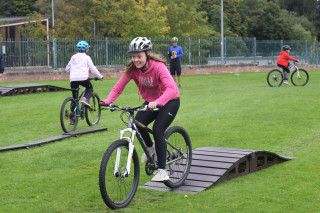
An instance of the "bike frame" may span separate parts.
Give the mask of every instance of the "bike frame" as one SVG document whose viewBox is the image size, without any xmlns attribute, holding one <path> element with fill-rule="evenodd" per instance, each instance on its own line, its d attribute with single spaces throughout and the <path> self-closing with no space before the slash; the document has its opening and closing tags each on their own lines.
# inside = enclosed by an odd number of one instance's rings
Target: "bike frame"
<svg viewBox="0 0 320 213">
<path fill-rule="evenodd" d="M 77 103 L 77 107 L 79 111 L 79 114 L 75 113 L 75 114 L 77 117 L 81 117 L 81 113 L 83 110 L 84 106 L 80 106 L 79 101 L 84 95 L 84 94 L 86 90 L 86 88 L 84 87 L 81 93 L 77 98 L 78 99 L 75 99 Z M 95 78 L 89 78 L 90 82 L 92 80 L 98 80 Z M 78 89 L 74 89 L 72 90 L 76 90 L 74 91 L 81 89 L 79 88 Z M 94 92 L 92 89 L 92 96 Z"/>
<path fill-rule="evenodd" d="M 290 71 L 294 71 L 293 69 L 294 67 L 296 71 L 297 69 L 297 77 L 300 78 L 299 69 L 295 64 L 293 61 L 290 67 Z M 283 70 L 283 72 L 284 72 L 284 71 Z"/>
<path fill-rule="evenodd" d="M 81 117 L 81 113 L 83 110 L 84 106 L 82 105 L 81 107 L 79 101 L 82 97 L 84 94 L 86 90 L 86 88 L 83 89 L 83 90 L 76 100 L 77 104 L 77 107 L 79 111 L 79 114 L 75 114 L 77 113 L 74 114 L 78 117 Z"/>
<path fill-rule="evenodd" d="M 130 167 L 132 159 L 132 157 L 134 149 L 134 140 L 136 135 L 138 139 L 138 140 L 146 155 L 149 162 L 151 162 L 151 165 L 154 166 L 154 170 L 155 170 L 159 167 L 158 166 L 155 162 L 156 158 L 154 159 L 150 156 L 149 152 L 147 148 L 148 148 L 142 136 L 137 127 L 138 126 L 143 128 L 146 129 L 149 134 L 153 134 L 153 132 L 151 129 L 139 122 L 134 119 L 134 112 L 129 111 L 129 122 L 126 129 L 124 129 L 120 130 L 120 139 L 127 140 L 129 144 L 129 148 L 127 160 L 126 169 L 127 173 L 122 175 L 128 176 L 130 173 Z M 121 148 L 118 148 L 117 151 L 115 166 L 114 171 L 114 175 L 119 174 L 119 169 L 121 152 Z M 181 151 L 167 141 L 166 140 L 167 145 L 168 145 L 174 149 L 181 153 Z M 178 158 L 173 160 L 166 163 L 166 165 L 170 164 L 181 159 L 181 157 Z M 125 136 L 128 132 L 130 136 Z"/>
<path fill-rule="evenodd" d="M 125 129 L 120 130 L 120 139 L 122 139 L 127 140 L 129 144 L 129 148 L 126 167 L 127 174 L 124 175 L 129 175 L 130 173 L 130 169 L 134 147 L 134 140 L 136 135 L 138 139 L 149 161 L 153 163 L 154 166 L 155 164 L 155 169 L 157 169 L 157 167 L 154 162 L 148 151 L 147 146 L 138 129 L 137 126 L 138 125 L 141 127 L 146 129 L 149 133 L 153 134 L 152 130 L 142 124 L 134 119 L 134 113 L 130 112 L 129 118 L 129 122 L 127 128 Z M 121 152 L 121 148 L 118 148 L 117 153 L 114 172 L 114 175 L 118 173 L 119 169 L 120 160 Z M 128 132 L 130 136 L 125 136 Z"/>
</svg>

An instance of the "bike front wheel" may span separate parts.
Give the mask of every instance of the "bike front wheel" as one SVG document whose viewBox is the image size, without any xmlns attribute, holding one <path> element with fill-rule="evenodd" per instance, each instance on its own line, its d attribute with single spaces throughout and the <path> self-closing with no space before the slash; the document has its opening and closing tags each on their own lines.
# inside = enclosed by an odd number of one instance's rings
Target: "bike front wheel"
<svg viewBox="0 0 320 213">
<path fill-rule="evenodd" d="M 132 200 L 137 190 L 140 174 L 139 160 L 136 150 L 133 151 L 132 161 L 129 175 L 126 168 L 129 150 L 129 145 L 128 141 L 124 140 L 118 140 L 111 144 L 109 148 L 106 151 L 103 157 L 100 168 L 99 177 L 99 181 L 100 191 L 102 198 L 107 206 L 112 209 L 117 209 L 126 207 Z"/>
<path fill-rule="evenodd" d="M 66 99 L 65 99 L 61 107 L 60 114 L 60 123 L 62 128 L 65 133 L 73 131 L 76 129 L 78 123 L 77 108 L 77 103 L 73 98 L 69 97 Z"/>
<path fill-rule="evenodd" d="M 95 93 L 93 93 L 93 95 L 90 99 L 89 101 L 91 108 L 89 107 L 85 107 L 85 115 L 87 124 L 90 126 L 98 124 L 101 117 L 101 107 L 99 104 L 100 99 L 98 95 Z"/>
<path fill-rule="evenodd" d="M 297 72 L 297 70 L 293 71 L 292 75 L 291 76 L 291 81 L 293 85 L 298 86 L 304 86 L 308 83 L 309 77 L 308 73 L 307 71 L 303 69 L 299 69 Z"/>
<path fill-rule="evenodd" d="M 267 81 L 270 87 L 277 87 L 281 86 L 281 83 L 282 85 L 284 79 L 283 78 L 283 74 L 280 70 L 276 69 L 273 69 L 275 70 L 271 70 L 268 74 L 267 77 Z"/>
<path fill-rule="evenodd" d="M 168 181 L 164 182 L 167 187 L 174 188 L 180 187 L 183 184 L 187 177 L 189 173 L 191 165 L 192 157 L 192 147 L 191 143 L 190 138 L 186 130 L 181 127 L 177 126 L 173 126 L 168 129 L 165 134 L 165 138 L 167 142 L 167 162 L 172 162 L 167 164 L 167 170 L 169 174 L 170 179 Z"/>
</svg>

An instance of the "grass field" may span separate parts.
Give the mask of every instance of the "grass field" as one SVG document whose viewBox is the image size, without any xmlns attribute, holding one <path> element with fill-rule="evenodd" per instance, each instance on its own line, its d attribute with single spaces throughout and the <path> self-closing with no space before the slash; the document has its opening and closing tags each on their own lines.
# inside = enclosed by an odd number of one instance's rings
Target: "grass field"
<svg viewBox="0 0 320 213">
<path fill-rule="evenodd" d="M 281 155 L 298 158 L 242 177 L 221 183 L 203 192 L 185 198 L 184 194 L 161 192 L 143 189 L 138 189 L 135 197 L 128 207 L 117 212 L 258 212 L 320 212 L 320 116 L 319 112 L 320 100 L 320 70 L 310 70 L 310 82 L 305 87 L 283 86 L 279 88 L 270 88 L 266 81 L 267 73 L 250 73 L 182 76 L 181 107 L 173 125 L 180 125 L 187 129 L 192 141 L 193 148 L 209 146 L 261 150 L 271 151 Z M 105 151 L 110 144 L 119 138 L 119 130 L 124 127 L 119 117 L 119 112 L 102 111 L 102 121 L 96 127 L 108 127 L 109 131 L 84 135 L 28 149 L 0 152 L 0 212 L 111 212 L 101 200 L 98 183 L 98 177 L 100 162 Z M 0 147 L 30 142 L 63 134 L 59 121 L 60 108 L 64 99 L 69 96 L 71 92 L 56 92 L 43 94 L 24 95 L 0 98 Z M 131 81 L 116 103 L 125 106 L 140 105 L 136 86 Z M 117 80 L 112 78 L 94 84 L 95 91 L 104 99 Z M 43 83 L 69 88 L 69 81 L 48 81 Z M 140 185 L 150 180 L 141 165 Z M 77 131 L 89 128 L 84 120 L 80 120 Z M 0 86 L 28 83 L 32 82 L 11 82 L 9 83 L 0 83 Z M 141 148 L 138 148 L 139 157 L 142 153 Z"/>
</svg>

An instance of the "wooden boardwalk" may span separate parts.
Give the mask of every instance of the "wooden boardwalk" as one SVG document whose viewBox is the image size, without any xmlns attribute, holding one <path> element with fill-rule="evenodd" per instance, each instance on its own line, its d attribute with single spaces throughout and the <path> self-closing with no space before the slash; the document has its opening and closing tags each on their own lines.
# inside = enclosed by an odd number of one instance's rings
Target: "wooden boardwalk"
<svg viewBox="0 0 320 213">
<path fill-rule="evenodd" d="M 48 92 L 67 91 L 71 90 L 69 89 L 50 85 L 42 84 L 24 84 L 20 85 L 0 86 L 0 96 L 12 96 L 19 95 L 32 94 Z"/>
<path fill-rule="evenodd" d="M 171 189 L 167 187 L 162 183 L 156 182 L 148 182 L 141 186 L 138 187 L 142 188 L 163 191 L 169 191 L 181 193 L 189 193 L 194 194 L 209 188 L 220 182 L 248 174 L 294 158 L 280 156 L 274 153 L 266 151 L 228 148 L 208 147 L 203 147 L 193 150 L 192 155 L 192 162 L 189 174 L 186 180 L 182 186 L 176 189 Z"/>
</svg>

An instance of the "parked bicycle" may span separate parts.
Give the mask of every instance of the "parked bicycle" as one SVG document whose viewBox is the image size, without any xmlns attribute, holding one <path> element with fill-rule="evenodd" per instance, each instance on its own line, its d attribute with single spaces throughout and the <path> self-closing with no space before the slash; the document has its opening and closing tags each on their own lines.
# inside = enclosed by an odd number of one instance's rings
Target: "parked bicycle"
<svg viewBox="0 0 320 213">
<path fill-rule="evenodd" d="M 134 140 L 136 135 L 149 161 L 145 164 L 145 171 L 147 175 L 151 175 L 158 168 L 156 154 L 150 155 L 144 140 L 141 135 L 137 127 L 145 128 L 149 134 L 153 134 L 152 130 L 134 119 L 134 115 L 136 111 L 142 111 L 151 110 L 145 105 L 134 107 L 123 107 L 111 104 L 109 106 L 102 109 L 108 109 L 112 111 L 118 110 L 122 111 L 120 118 L 127 126 L 127 128 L 120 131 L 120 139 L 112 143 L 105 152 L 101 164 L 99 174 L 99 183 L 101 196 L 107 206 L 112 209 L 117 209 L 126 207 L 132 200 L 137 190 L 140 176 L 140 169 L 138 156 L 134 145 Z M 170 179 L 163 183 L 170 188 L 177 188 L 183 184 L 187 177 L 191 166 L 192 152 L 191 142 L 188 134 L 185 129 L 179 126 L 171 126 L 166 132 L 164 136 L 167 144 L 167 159 L 166 166 Z"/>
<path fill-rule="evenodd" d="M 89 107 L 79 102 L 85 93 L 86 89 L 85 87 L 77 99 L 72 98 L 74 97 L 69 97 L 65 99 L 61 107 L 60 114 L 60 120 L 61 126 L 63 130 L 65 133 L 70 132 L 75 130 L 77 126 L 79 118 L 83 119 L 86 118 L 86 123 L 90 126 L 98 124 L 101 116 L 101 107 L 99 104 L 100 99 L 97 93 L 92 92 L 92 96 L 89 101 L 91 107 Z M 96 81 L 100 79 L 96 78 L 89 78 L 90 81 L 94 80 Z M 79 89 L 78 87 L 77 92 Z M 71 91 L 73 91 L 72 88 Z"/>
<path fill-rule="evenodd" d="M 290 68 L 290 70 L 294 70 L 293 71 L 290 78 L 293 85 L 298 86 L 304 86 L 308 83 L 309 79 L 309 77 L 308 72 L 304 69 L 298 68 L 294 62 L 292 62 Z M 281 86 L 284 80 L 284 77 L 285 73 L 284 73 L 278 69 L 274 69 L 270 71 L 267 76 L 267 81 L 270 87 L 277 87 Z"/>
</svg>

